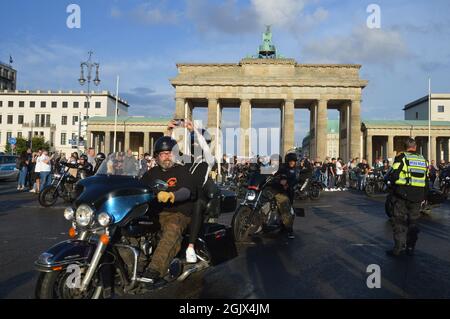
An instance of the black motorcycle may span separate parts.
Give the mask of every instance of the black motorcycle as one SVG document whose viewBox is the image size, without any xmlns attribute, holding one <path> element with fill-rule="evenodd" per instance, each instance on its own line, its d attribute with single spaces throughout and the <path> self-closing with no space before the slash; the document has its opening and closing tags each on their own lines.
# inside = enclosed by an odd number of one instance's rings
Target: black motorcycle
<svg viewBox="0 0 450 319">
<path fill-rule="evenodd" d="M 385 178 L 382 173 L 381 170 L 375 170 L 371 172 L 367 175 L 365 187 L 365 192 L 367 196 L 372 196 L 376 194 L 385 193 L 387 189 L 387 184 L 386 186 Z"/>
<path fill-rule="evenodd" d="M 246 242 L 252 236 L 264 232 L 268 232 L 280 229 L 282 222 L 273 190 L 269 187 L 271 183 L 276 181 L 278 177 L 270 175 L 255 174 L 249 179 L 247 192 L 243 201 L 236 210 L 232 219 L 232 229 L 235 242 Z M 296 212 L 291 205 L 291 213 L 293 216 Z"/>
<path fill-rule="evenodd" d="M 312 200 L 318 200 L 320 197 L 322 189 L 322 187 L 321 183 L 311 178 L 307 178 L 303 184 L 297 184 L 294 188 L 295 199 L 298 200 L 304 200 L 308 198 Z"/>
<path fill-rule="evenodd" d="M 114 156 L 104 162 L 95 176 L 82 180 L 76 184 L 76 191 L 79 195 L 72 206 L 65 210 L 64 215 L 72 224 L 69 234 L 71 239 L 57 244 L 41 255 L 34 265 L 40 273 L 35 290 L 36 298 L 76 299 L 109 298 L 116 295 L 145 293 L 162 287 L 169 282 L 185 280 L 190 274 L 234 258 L 237 254 L 230 228 L 216 223 L 204 223 L 196 244 L 196 251 L 199 261 L 195 264 L 186 264 L 184 255 L 189 239 L 184 237 L 180 252 L 171 262 L 163 279 L 153 284 L 149 284 L 150 280 L 142 276 L 151 259 L 160 239 L 161 232 L 156 209 L 157 204 L 154 200 L 158 192 L 165 190 L 168 186 L 166 182 L 156 180 L 152 186 L 144 185 L 137 177 L 140 173 L 120 170 L 121 163 Z"/>
<path fill-rule="evenodd" d="M 79 176 L 75 177 L 70 174 L 70 169 L 80 169 L 76 163 L 60 162 L 59 164 L 60 166 L 59 173 L 53 174 L 53 178 L 51 184 L 43 189 L 40 193 L 38 198 L 40 205 L 44 207 L 48 207 L 52 206 L 57 202 L 58 198 L 62 198 L 65 202 L 70 203 L 76 198 L 73 195 L 74 185 L 80 178 L 87 177 L 85 173 L 80 174 Z"/>
<path fill-rule="evenodd" d="M 450 191 L 450 167 L 448 167 L 442 171 L 439 176 L 440 182 L 439 184 L 440 190 L 444 195 L 448 196 L 448 195 Z"/>
</svg>

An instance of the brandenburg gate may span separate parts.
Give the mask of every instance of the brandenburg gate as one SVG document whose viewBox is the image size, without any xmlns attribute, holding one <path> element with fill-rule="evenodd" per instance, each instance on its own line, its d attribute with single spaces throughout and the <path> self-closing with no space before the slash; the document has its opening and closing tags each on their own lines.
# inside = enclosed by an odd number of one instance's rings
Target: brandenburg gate
<svg viewBox="0 0 450 319">
<path fill-rule="evenodd" d="M 324 159 L 327 155 L 327 109 L 338 109 L 340 118 L 340 156 L 345 160 L 355 157 L 361 158 L 361 91 L 367 85 L 367 81 L 360 79 L 359 72 L 361 65 L 349 64 L 301 64 L 292 59 L 280 57 L 276 54 L 275 46 L 271 42 L 270 27 L 263 35 L 263 42 L 257 56 L 243 59 L 238 63 L 177 63 L 178 74 L 170 81 L 175 89 L 176 112 L 175 118 L 192 118 L 193 107 L 208 107 L 207 128 L 221 128 L 222 109 L 232 107 L 240 109 L 240 128 L 245 131 L 251 129 L 251 116 L 253 108 L 281 108 L 281 131 L 280 152 L 283 154 L 294 147 L 295 109 L 301 108 L 310 110 L 310 157 Z M 250 157 L 250 142 L 251 134 L 240 134 L 240 156 Z"/>
</svg>

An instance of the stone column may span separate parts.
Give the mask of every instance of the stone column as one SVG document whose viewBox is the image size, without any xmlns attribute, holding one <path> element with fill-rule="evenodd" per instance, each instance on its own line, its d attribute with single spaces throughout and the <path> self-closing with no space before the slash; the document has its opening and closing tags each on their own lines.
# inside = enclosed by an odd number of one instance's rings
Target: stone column
<svg viewBox="0 0 450 319">
<path fill-rule="evenodd" d="M 207 125 L 208 131 L 211 135 L 212 140 L 211 145 L 213 149 L 213 155 L 221 154 L 220 149 L 222 146 L 220 142 L 221 115 L 221 108 L 219 100 L 215 98 L 208 98 L 208 108 Z M 217 127 L 219 128 L 219 132 L 217 132 Z M 219 144 L 216 142 L 219 141 Z M 219 134 L 219 136 L 216 135 Z"/>
<path fill-rule="evenodd" d="M 183 98 L 176 98 L 175 101 L 176 101 L 175 112 L 175 118 L 180 119 L 185 117 L 185 99 Z"/>
<path fill-rule="evenodd" d="M 317 105 L 315 102 L 314 104 L 310 106 L 310 129 L 309 142 L 309 146 L 310 158 L 315 160 L 317 156 L 316 147 L 316 119 L 316 111 Z"/>
<path fill-rule="evenodd" d="M 317 157 L 318 157 L 323 161 L 327 155 L 327 135 L 328 131 L 327 128 L 328 124 L 327 113 L 327 100 L 323 99 L 318 101 L 317 116 L 317 123 L 315 140 L 316 140 Z"/>
<path fill-rule="evenodd" d="M 431 164 L 431 160 L 435 160 L 436 162 L 436 138 L 435 136 L 431 136 L 431 142 L 430 147 L 431 153 L 428 159 Z"/>
<path fill-rule="evenodd" d="M 251 124 L 251 103 L 249 99 L 241 100 L 240 109 L 240 154 L 238 155 L 248 157 L 250 154 L 250 146 L 251 130 L 250 132 Z"/>
<path fill-rule="evenodd" d="M 104 149 L 105 155 L 108 155 L 111 151 L 111 133 L 108 129 L 106 132 L 105 130 L 105 151 Z"/>
<path fill-rule="evenodd" d="M 217 112 L 219 111 L 218 108 L 218 99 L 214 98 L 209 98 L 208 101 L 208 107 L 207 124 L 207 128 L 212 128 L 212 129 L 216 128 L 217 124 L 217 116 L 218 116 Z M 220 127 L 220 122 L 219 125 Z"/>
<path fill-rule="evenodd" d="M 361 144 L 361 125 L 360 114 L 361 102 L 358 98 L 357 100 L 352 100 L 351 110 L 350 123 L 350 130 L 351 134 L 350 139 L 350 152 L 351 158 L 361 157 L 360 151 L 361 147 L 360 142 Z"/>
<path fill-rule="evenodd" d="M 93 139 L 93 133 L 91 132 L 87 132 L 86 137 L 87 137 L 87 141 L 85 141 L 86 148 L 92 147 Z"/>
<path fill-rule="evenodd" d="M 373 164 L 373 156 L 372 151 L 373 153 L 372 140 L 373 139 L 372 135 L 367 135 L 366 138 L 366 158 L 368 163 L 371 168 Z"/>
<path fill-rule="evenodd" d="M 143 147 L 143 149 L 144 153 L 148 153 L 149 151 L 149 132 L 146 132 L 144 131 Z"/>
<path fill-rule="evenodd" d="M 285 155 L 289 149 L 294 148 L 295 134 L 295 111 L 294 100 L 285 100 L 282 113 L 283 117 L 282 124 L 283 122 L 282 131 L 282 154 Z"/>
<path fill-rule="evenodd" d="M 388 135 L 387 148 L 387 157 L 390 158 L 394 159 L 395 158 L 394 141 L 394 136 L 392 135 Z"/>
<path fill-rule="evenodd" d="M 130 147 L 130 132 L 125 131 L 124 134 L 124 152 L 127 152 Z"/>
</svg>

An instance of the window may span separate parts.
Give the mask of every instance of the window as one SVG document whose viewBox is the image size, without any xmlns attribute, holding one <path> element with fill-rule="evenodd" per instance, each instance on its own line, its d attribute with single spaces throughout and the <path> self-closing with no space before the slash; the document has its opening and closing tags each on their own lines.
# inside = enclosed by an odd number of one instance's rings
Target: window
<svg viewBox="0 0 450 319">
<path fill-rule="evenodd" d="M 415 115 L 415 119 L 418 120 L 419 116 L 418 112 L 416 112 Z"/>
<path fill-rule="evenodd" d="M 45 108 L 46 106 L 46 102 L 45 101 L 41 101 L 40 106 L 41 108 Z"/>
<path fill-rule="evenodd" d="M 7 132 L 6 139 L 7 137 L 7 142 L 12 136 L 12 132 Z"/>
<path fill-rule="evenodd" d="M 30 108 L 35 108 L 35 101 L 31 101 L 30 104 Z"/>
<path fill-rule="evenodd" d="M 438 105 L 438 113 L 444 113 L 445 112 L 445 108 L 444 105 Z"/>
<path fill-rule="evenodd" d="M 0 113 L 0 124 L 2 124 L 2 115 Z"/>
<path fill-rule="evenodd" d="M 88 102 L 84 102 L 84 108 L 88 108 Z"/>
<path fill-rule="evenodd" d="M 22 138 L 22 132 L 18 132 L 17 134 L 17 138 Z"/>
<path fill-rule="evenodd" d="M 61 121 L 61 125 L 67 125 L 67 116 L 62 116 Z"/>
<path fill-rule="evenodd" d="M 77 124 L 75 123 L 78 122 L 78 116 L 73 116 L 72 119 L 72 125 L 73 125 Z"/>
<path fill-rule="evenodd" d="M 79 102 L 73 102 L 73 108 L 79 108 Z"/>
<path fill-rule="evenodd" d="M 34 122 L 35 126 L 37 126 L 38 128 L 40 121 L 40 115 L 39 114 L 35 114 L 35 124 Z"/>
<path fill-rule="evenodd" d="M 72 136 L 71 137 L 73 141 L 76 140 L 77 133 L 72 133 Z"/>
<path fill-rule="evenodd" d="M 62 145 L 66 145 L 66 133 L 61 133 L 61 139 L 60 144 Z"/>
<path fill-rule="evenodd" d="M 58 102 L 54 101 L 51 103 L 51 107 L 53 108 L 57 108 L 57 103 Z"/>
<path fill-rule="evenodd" d="M 62 103 L 62 108 L 68 108 L 68 102 L 66 101 Z"/>
<path fill-rule="evenodd" d="M 7 115 L 7 124 L 13 124 L 13 115 Z"/>
<path fill-rule="evenodd" d="M 47 114 L 46 117 L 46 127 L 50 127 L 51 123 L 50 116 L 50 114 Z"/>
<path fill-rule="evenodd" d="M 18 124 L 23 124 L 24 122 L 24 115 L 18 115 Z"/>
<path fill-rule="evenodd" d="M 95 108 L 101 108 L 101 102 L 95 102 Z"/>
<path fill-rule="evenodd" d="M 0 107 L 3 107 L 3 101 L 0 101 Z"/>
<path fill-rule="evenodd" d="M 22 108 L 23 108 L 25 103 L 23 102 L 25 101 L 19 101 L 19 107 Z"/>
<path fill-rule="evenodd" d="M 8 107 L 13 107 L 14 105 L 13 101 L 8 101 Z"/>
<path fill-rule="evenodd" d="M 51 132 L 50 135 L 50 146 L 53 147 L 54 145 L 54 132 Z"/>
</svg>

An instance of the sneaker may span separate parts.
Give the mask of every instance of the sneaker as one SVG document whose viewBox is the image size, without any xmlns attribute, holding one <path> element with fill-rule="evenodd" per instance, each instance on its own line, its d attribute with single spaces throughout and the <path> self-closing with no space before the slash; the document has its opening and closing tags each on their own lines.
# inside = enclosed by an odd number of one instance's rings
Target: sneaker
<svg viewBox="0 0 450 319">
<path fill-rule="evenodd" d="M 36 190 L 34 189 L 32 189 L 28 192 L 32 193 L 36 193 Z"/>
<path fill-rule="evenodd" d="M 17 190 L 21 190 L 21 187 L 19 186 L 18 185 Z"/>
<path fill-rule="evenodd" d="M 186 262 L 189 263 L 195 263 L 197 262 L 197 258 L 196 253 L 194 249 L 195 248 L 189 247 L 186 250 Z"/>
</svg>

